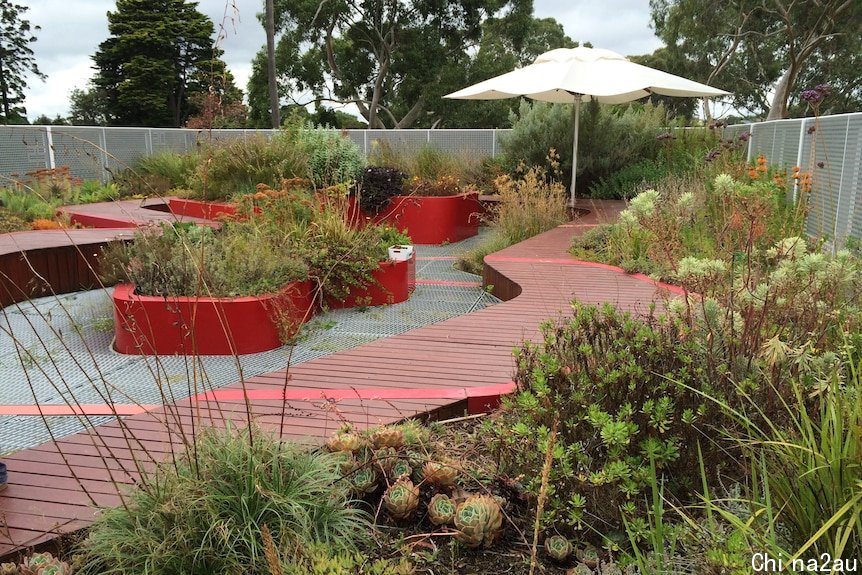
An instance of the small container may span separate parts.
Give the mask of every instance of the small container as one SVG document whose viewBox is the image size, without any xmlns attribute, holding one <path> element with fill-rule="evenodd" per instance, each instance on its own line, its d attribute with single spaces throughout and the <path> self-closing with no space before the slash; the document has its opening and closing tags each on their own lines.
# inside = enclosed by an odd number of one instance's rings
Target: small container
<svg viewBox="0 0 862 575">
<path fill-rule="evenodd" d="M 395 245 L 388 248 L 389 259 L 395 261 L 406 261 L 411 259 L 414 253 L 414 247 L 411 245 Z"/>
</svg>

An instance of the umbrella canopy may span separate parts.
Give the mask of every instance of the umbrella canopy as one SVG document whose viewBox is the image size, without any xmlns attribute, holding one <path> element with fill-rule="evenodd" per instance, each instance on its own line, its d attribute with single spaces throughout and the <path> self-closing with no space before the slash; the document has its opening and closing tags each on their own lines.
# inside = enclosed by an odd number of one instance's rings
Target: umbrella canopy
<svg viewBox="0 0 862 575">
<path fill-rule="evenodd" d="M 668 73 L 637 64 L 614 52 L 602 49 L 579 47 L 571 49 L 555 49 L 538 56 L 532 64 L 484 81 L 444 96 L 445 98 L 460 99 L 491 100 L 522 96 L 541 101 L 555 103 L 574 103 L 575 132 L 573 146 L 573 168 L 570 203 L 574 204 L 575 181 L 577 162 L 577 147 L 580 104 L 583 99 L 612 104 L 624 103 L 654 94 L 682 97 L 709 97 L 729 94 L 724 91 Z"/>
</svg>

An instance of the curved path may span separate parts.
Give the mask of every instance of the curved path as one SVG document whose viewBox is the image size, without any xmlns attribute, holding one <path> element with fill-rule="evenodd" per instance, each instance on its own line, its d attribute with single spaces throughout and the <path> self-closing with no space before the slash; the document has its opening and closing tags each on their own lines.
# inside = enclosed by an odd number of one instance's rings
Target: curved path
<svg viewBox="0 0 862 575">
<path fill-rule="evenodd" d="M 164 406 L 7 456 L 11 483 L 0 495 L 0 556 L 89 525 L 94 515 L 93 505 L 112 506 L 121 504 L 121 487 L 135 482 L 141 468 L 149 468 L 182 448 L 202 425 L 223 426 L 229 421 L 244 423 L 249 413 L 260 424 L 294 440 L 316 444 L 346 421 L 362 428 L 417 416 L 448 417 L 493 406 L 499 395 L 511 390 L 512 349 L 524 340 L 537 338 L 540 321 L 564 315 L 572 299 L 595 303 L 608 302 L 630 311 L 646 311 L 652 302 L 661 301 L 664 288 L 647 279 L 631 276 L 606 266 L 576 262 L 566 254 L 572 236 L 599 222 L 614 220 L 622 203 L 591 202 L 589 215 L 487 257 L 485 279 L 505 302 L 479 311 L 266 374 L 172 405 Z"/>
</svg>

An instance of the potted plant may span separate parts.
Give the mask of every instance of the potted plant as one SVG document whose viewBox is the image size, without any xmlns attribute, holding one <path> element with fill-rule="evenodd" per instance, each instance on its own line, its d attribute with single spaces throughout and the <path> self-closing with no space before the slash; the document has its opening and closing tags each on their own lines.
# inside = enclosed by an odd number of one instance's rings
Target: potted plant
<svg viewBox="0 0 862 575">
<path fill-rule="evenodd" d="M 183 224 L 139 230 L 130 244 L 110 246 L 103 259 L 103 275 L 106 282 L 117 279 L 127 280 L 114 289 L 115 347 L 119 353 L 151 355 L 195 354 L 206 355 L 228 355 L 260 352 L 277 347 L 290 338 L 313 312 L 313 284 L 308 279 L 308 269 L 303 261 L 250 223 L 228 222 L 222 230 Z"/>
<path fill-rule="evenodd" d="M 462 188 L 456 179 L 450 176 L 441 176 L 432 181 L 416 177 L 407 179 L 405 174 L 392 168 L 370 167 L 363 172 L 362 182 L 357 192 L 358 200 L 354 205 L 353 221 L 366 221 L 385 222 L 410 235 L 416 244 L 439 244 L 460 241 L 477 234 L 480 222 L 482 209 L 479 200 L 479 192 L 471 188 Z"/>
</svg>

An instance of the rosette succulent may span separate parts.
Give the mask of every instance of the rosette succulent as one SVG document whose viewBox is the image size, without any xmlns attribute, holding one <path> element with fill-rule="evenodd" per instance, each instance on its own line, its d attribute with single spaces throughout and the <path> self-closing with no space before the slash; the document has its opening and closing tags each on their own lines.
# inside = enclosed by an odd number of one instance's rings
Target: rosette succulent
<svg viewBox="0 0 862 575">
<path fill-rule="evenodd" d="M 598 566 L 600 558 L 598 550 L 594 546 L 587 544 L 583 548 L 579 548 L 576 553 L 578 559 L 589 567 L 594 568 Z"/>
<path fill-rule="evenodd" d="M 371 493 L 376 490 L 378 483 L 378 475 L 376 470 L 371 466 L 366 466 L 354 473 L 352 480 L 354 491 L 359 494 Z"/>
<path fill-rule="evenodd" d="M 429 461 L 423 467 L 423 472 L 425 481 L 435 488 L 446 488 L 453 487 L 456 483 L 459 473 L 458 469 L 451 461 Z"/>
<path fill-rule="evenodd" d="M 414 513 L 418 506 L 419 500 L 419 488 L 415 486 L 409 479 L 401 479 L 392 484 L 386 491 L 383 498 L 383 506 L 390 515 L 397 520 L 403 520 L 408 518 Z"/>
<path fill-rule="evenodd" d="M 4 563 L 0 565 L 0 575 L 19 575 L 18 565 L 14 563 Z"/>
<path fill-rule="evenodd" d="M 404 475 L 410 477 L 413 471 L 407 460 L 403 459 L 398 459 L 391 465 L 391 471 L 390 476 L 395 479 L 399 478 Z"/>
<path fill-rule="evenodd" d="M 501 533 L 503 517 L 499 503 L 490 496 L 482 495 L 475 495 L 470 497 L 457 508 L 454 520 L 455 526 L 458 531 L 456 538 L 469 547 L 490 546 Z"/>
<path fill-rule="evenodd" d="M 334 434 L 328 439 L 326 440 L 325 445 L 328 450 L 334 452 L 352 452 L 357 450 L 362 447 L 363 443 L 362 439 L 358 435 L 348 432 L 339 432 Z"/>
<path fill-rule="evenodd" d="M 392 427 L 384 427 L 375 431 L 371 437 L 372 442 L 375 448 L 388 447 L 397 449 L 402 447 L 405 442 L 404 434 L 401 429 Z"/>
<path fill-rule="evenodd" d="M 435 525 L 441 526 L 453 523 L 456 510 L 456 505 L 446 494 L 437 494 L 433 496 L 428 505 L 428 512 L 429 520 Z"/>
<path fill-rule="evenodd" d="M 59 561 L 58 559 L 54 559 L 54 561 L 36 571 L 34 575 L 71 575 L 73 571 L 68 563 Z"/>
<path fill-rule="evenodd" d="M 573 549 L 570 541 L 565 537 L 558 535 L 554 535 L 546 538 L 544 546 L 549 556 L 556 561 L 565 561 L 571 554 Z"/>
<path fill-rule="evenodd" d="M 57 562 L 51 553 L 35 553 L 25 558 L 20 565 L 18 572 L 21 575 L 37 575 L 40 571 L 42 569 Z"/>
<path fill-rule="evenodd" d="M 386 475 L 390 474 L 393 466 L 398 459 L 397 453 L 395 449 L 390 447 L 384 447 L 376 450 L 374 453 L 374 459 L 377 465 Z"/>
</svg>

